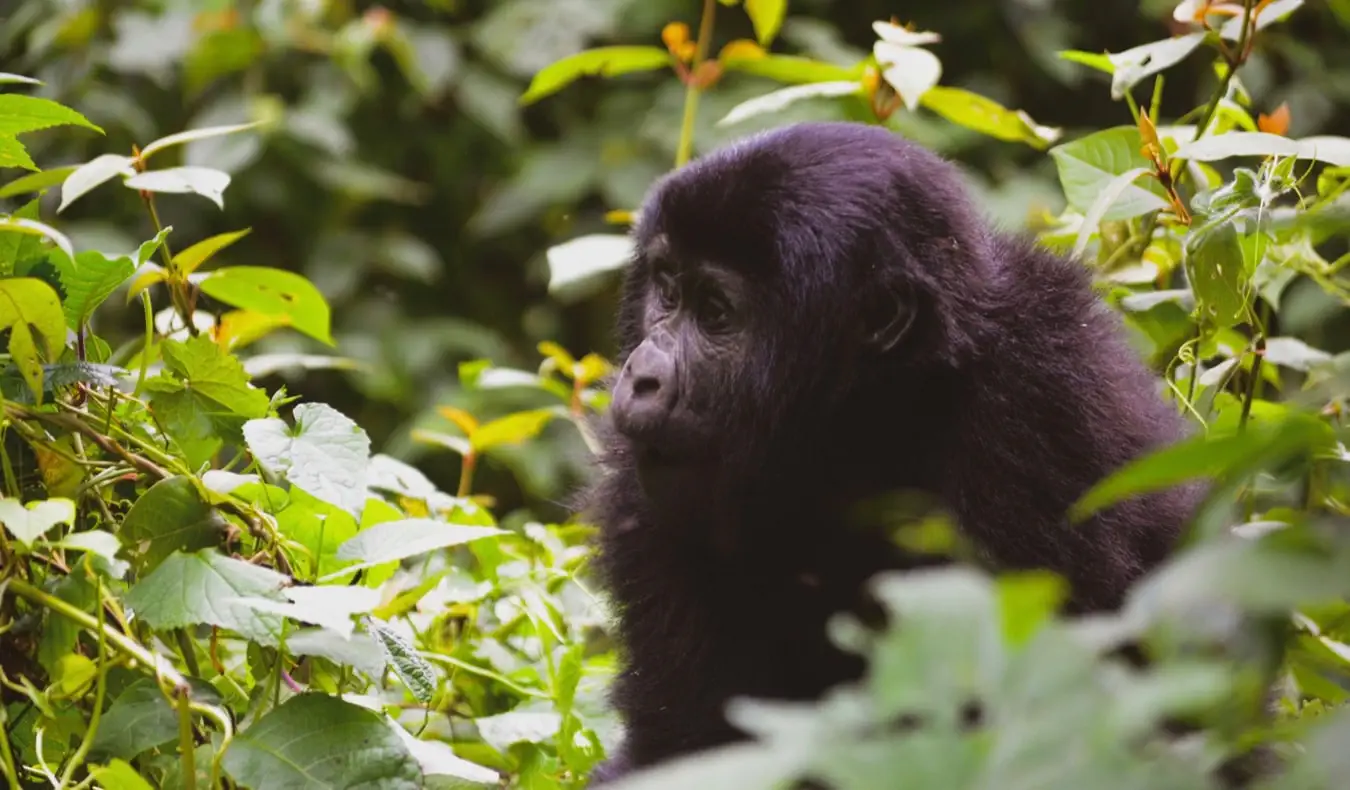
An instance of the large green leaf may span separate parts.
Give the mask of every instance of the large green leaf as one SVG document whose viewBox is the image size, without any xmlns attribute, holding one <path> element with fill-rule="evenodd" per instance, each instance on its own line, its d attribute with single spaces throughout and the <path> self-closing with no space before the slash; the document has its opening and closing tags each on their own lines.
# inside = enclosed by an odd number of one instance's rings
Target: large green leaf
<svg viewBox="0 0 1350 790">
<path fill-rule="evenodd" d="M 117 697 L 104 715 L 91 747 L 92 755 L 114 757 L 130 760 L 145 750 L 175 740 L 177 733 L 177 715 L 152 678 L 139 678 L 133 682 Z"/>
<path fill-rule="evenodd" d="M 1050 154 L 1055 160 L 1062 186 L 1069 204 L 1080 212 L 1087 212 L 1102 191 L 1117 177 L 1136 168 L 1150 168 L 1150 164 L 1140 152 L 1142 142 L 1138 130 L 1129 125 L 1104 130 L 1050 149 Z M 1131 184 L 1103 216 L 1103 221 L 1118 221 L 1151 211 L 1163 209 L 1168 205 L 1162 196 L 1161 187 L 1150 183 L 1148 189 Z"/>
<path fill-rule="evenodd" d="M 102 129 L 92 123 L 80 113 L 47 99 L 16 94 L 0 94 L 0 135 L 15 135 L 63 125 L 76 125 L 102 133 Z"/>
<path fill-rule="evenodd" d="M 277 418 L 251 420 L 243 428 L 249 450 L 259 462 L 303 490 L 358 517 L 367 497 L 366 474 L 370 456 L 370 443 L 367 434 L 356 423 L 326 404 L 305 402 L 294 409 L 294 428 Z"/>
<path fill-rule="evenodd" d="M 54 360 L 64 346 L 66 337 L 66 326 L 58 294 L 44 281 L 33 278 L 0 279 L 0 330 L 10 329 L 9 352 L 39 404 L 43 399 L 43 358 Z"/>
<path fill-rule="evenodd" d="M 224 556 L 211 548 L 189 554 L 176 552 L 164 560 L 157 568 L 131 588 L 126 599 L 138 617 L 154 629 L 163 630 L 201 624 L 208 624 L 234 631 L 251 640 L 270 645 L 277 644 L 281 628 L 281 618 L 230 601 L 237 598 L 269 597 L 280 601 L 279 592 L 287 582 L 287 578 L 269 569 Z"/>
<path fill-rule="evenodd" d="M 308 693 L 291 698 L 239 733 L 223 759 L 225 769 L 239 785 L 252 788 L 291 788 L 317 790 L 360 787 L 372 790 L 415 790 L 423 786 L 423 775 L 416 760 L 396 734 L 373 712 L 323 693 Z"/>
<path fill-rule="evenodd" d="M 1235 223 L 1231 219 L 1221 218 L 1191 231 L 1185 241 L 1183 262 L 1202 318 L 1214 327 L 1228 328 L 1249 318 L 1251 283 L 1244 266 L 1244 257 Z"/>
<path fill-rule="evenodd" d="M 234 266 L 214 271 L 199 283 L 202 291 L 213 298 L 230 305 L 264 315 L 283 318 L 295 329 L 328 345 L 333 345 L 330 326 L 330 308 L 323 296 L 309 280 L 296 273 L 268 267 Z"/>
<path fill-rule="evenodd" d="M 184 342 L 167 340 L 162 344 L 161 349 L 167 371 L 180 380 L 195 392 L 208 398 L 236 415 L 247 418 L 257 418 L 266 414 L 270 403 L 267 393 L 249 383 L 249 377 L 238 358 L 225 352 L 206 335 L 199 335 Z"/>
<path fill-rule="evenodd" d="M 122 524 L 121 533 L 127 544 L 127 554 L 134 558 L 143 574 L 153 570 L 175 551 L 190 553 L 219 544 L 230 525 L 201 499 L 193 482 L 185 476 L 176 476 L 156 482 L 133 505 Z"/>
<path fill-rule="evenodd" d="M 416 518 L 382 523 L 362 531 L 344 543 L 338 550 L 338 558 L 361 561 L 360 568 L 416 556 L 435 550 L 502 534 L 502 530 L 490 527 L 451 524 L 431 519 Z M 343 571 L 351 571 L 355 567 Z"/>
<path fill-rule="evenodd" d="M 124 282 L 160 248 L 171 229 L 166 227 L 140 246 L 134 258 L 125 255 L 110 259 L 97 250 L 81 251 L 73 260 L 55 254 L 51 259 L 60 277 L 66 295 L 63 306 L 68 328 L 76 331 L 87 322 L 97 308 Z"/>
<path fill-rule="evenodd" d="M 521 104 L 529 104 L 558 91 L 575 80 L 588 75 L 611 77 L 633 72 L 654 70 L 672 65 L 673 59 L 669 52 L 661 48 L 645 46 L 613 46 L 586 50 L 558 61 L 542 69 L 536 74 L 527 90 L 520 98 Z"/>
</svg>

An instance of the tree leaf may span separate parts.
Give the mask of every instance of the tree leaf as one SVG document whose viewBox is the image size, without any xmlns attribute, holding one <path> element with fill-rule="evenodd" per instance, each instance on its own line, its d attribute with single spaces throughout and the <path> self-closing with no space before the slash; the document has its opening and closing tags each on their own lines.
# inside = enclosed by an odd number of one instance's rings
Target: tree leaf
<svg viewBox="0 0 1350 790">
<path fill-rule="evenodd" d="M 548 248 L 546 255 L 550 271 L 549 292 L 558 292 L 575 284 L 624 267 L 633 259 L 634 247 L 631 238 L 625 235 L 607 234 L 588 234 Z"/>
<path fill-rule="evenodd" d="M 21 168 L 36 172 L 38 168 L 26 148 L 17 138 L 0 134 L 0 168 Z"/>
<path fill-rule="evenodd" d="M 1074 141 L 1056 146 L 1049 152 L 1055 160 L 1061 184 L 1069 204 L 1079 211 L 1086 212 L 1115 177 L 1134 169 L 1152 167 L 1140 152 L 1142 142 L 1138 129 L 1132 126 L 1119 126 L 1092 134 Z M 1161 187 L 1151 184 L 1147 189 L 1131 184 L 1103 217 L 1103 221 L 1118 221 L 1165 208 L 1168 204 L 1161 195 Z"/>
<path fill-rule="evenodd" d="M 250 227 L 239 231 L 224 233 L 213 236 L 198 242 L 176 254 L 173 258 L 173 262 L 184 276 L 191 274 L 217 253 L 250 233 Z"/>
<path fill-rule="evenodd" d="M 279 591 L 287 584 L 287 578 L 269 569 L 225 556 L 211 548 L 189 554 L 175 552 L 129 590 L 126 600 L 138 617 L 157 631 L 202 624 L 208 624 L 234 631 L 251 640 L 267 645 L 277 645 L 282 621 L 273 615 L 258 612 L 244 605 L 229 603 L 230 599 L 245 597 L 271 597 L 279 600 Z"/>
<path fill-rule="evenodd" d="M 58 295 L 46 282 L 35 278 L 14 278 L 0 280 L 0 330 L 10 329 L 9 353 L 34 395 L 35 401 L 41 405 L 43 399 L 43 377 L 42 358 L 55 359 L 65 342 L 66 327 Z M 41 352 L 33 332 L 35 327 L 42 342 Z"/>
<path fill-rule="evenodd" d="M 785 17 L 787 4 L 786 0 L 744 0 L 744 7 L 752 22 L 760 46 L 768 46 L 777 34 Z"/>
<path fill-rule="evenodd" d="M 1197 308 L 1205 319 L 1217 328 L 1227 328 L 1247 319 L 1249 312 L 1250 281 L 1246 274 L 1241 246 L 1235 224 L 1231 219 L 1220 219 L 1209 224 L 1192 230 L 1185 239 L 1183 263 L 1197 301 Z"/>
<path fill-rule="evenodd" d="M 250 420 L 243 429 L 248 448 L 260 463 L 308 493 L 359 517 L 367 495 L 366 474 L 370 456 L 370 443 L 367 434 L 356 423 L 326 404 L 305 402 L 294 408 L 295 428 L 276 418 Z"/>
<path fill-rule="evenodd" d="M 63 125 L 75 125 L 90 129 L 103 134 L 103 130 L 89 121 L 82 114 L 51 100 L 17 94 L 0 94 L 0 135 L 15 135 Z"/>
<path fill-rule="evenodd" d="M 470 441 L 473 450 L 481 452 L 496 446 L 508 444 L 517 444 L 535 436 L 558 414 L 554 409 L 537 409 L 510 414 L 483 424 L 474 431 Z"/>
<path fill-rule="evenodd" d="M 611 77 L 633 72 L 653 70 L 673 65 L 673 58 L 666 49 L 646 46 L 612 46 L 586 50 L 553 63 L 536 73 L 525 93 L 519 99 L 520 104 L 529 104 L 554 93 L 581 77 L 591 75 Z"/>
<path fill-rule="evenodd" d="M 262 120 L 248 123 L 211 127 L 189 130 L 169 135 L 151 142 L 141 149 L 141 160 L 148 160 L 153 154 L 169 147 L 214 137 L 231 134 L 250 129 L 260 125 Z"/>
<path fill-rule="evenodd" d="M 12 216 L 0 216 L 0 233 L 17 233 L 44 237 L 51 240 L 63 252 L 70 258 L 74 258 L 75 254 L 71 242 L 66 236 L 50 226 L 35 219 L 24 218 Z"/>
<path fill-rule="evenodd" d="M 1198 47 L 1204 40 L 1206 33 L 1198 32 L 1144 44 L 1119 53 L 1107 54 L 1113 68 L 1113 76 L 1110 94 L 1115 101 L 1121 99 L 1127 91 L 1139 82 L 1178 63 Z"/>
<path fill-rule="evenodd" d="M 1061 130 L 1036 124 L 1026 112 L 1009 110 L 998 103 L 981 95 L 959 88 L 940 86 L 933 86 L 923 93 L 921 102 L 923 106 L 952 122 L 998 139 L 1014 142 L 1023 142 L 1041 151 L 1059 138 Z"/>
<path fill-rule="evenodd" d="M 718 122 L 718 126 L 729 126 L 759 115 L 781 111 L 792 104 L 810 98 L 830 98 L 858 94 L 861 90 L 861 84 L 855 81 L 833 81 L 808 83 L 786 87 L 745 101 L 735 106 Z"/>
<path fill-rule="evenodd" d="M 74 166 L 64 166 L 45 170 L 20 177 L 0 187 L 0 198 L 9 198 L 19 195 L 42 191 L 60 184 L 72 173 L 78 168 Z"/>
<path fill-rule="evenodd" d="M 199 335 L 186 341 L 165 340 L 161 346 L 166 370 L 189 386 L 193 392 L 206 397 L 238 416 L 248 418 L 260 418 L 267 413 L 271 402 L 265 391 L 251 385 L 248 376 L 237 357 L 225 352 L 206 335 Z"/>
<path fill-rule="evenodd" d="M 157 193 L 180 194 L 197 194 L 207 198 L 223 209 L 223 194 L 231 180 L 231 175 L 216 169 L 198 166 L 181 166 L 162 170 L 139 173 L 125 180 L 124 185 L 133 189 Z"/>
<path fill-rule="evenodd" d="M 175 552 L 190 553 L 218 545 L 230 526 L 202 499 L 191 479 L 181 475 L 161 480 L 154 484 L 133 504 L 122 525 L 121 531 L 127 543 L 127 552 L 136 562 L 142 574 L 152 571 Z"/>
<path fill-rule="evenodd" d="M 364 530 L 342 544 L 337 551 L 338 559 L 359 561 L 360 565 L 344 568 L 342 573 L 349 573 L 357 569 L 416 556 L 432 551 L 502 534 L 503 530 L 491 527 L 452 524 L 432 519 L 414 518 L 382 523 Z"/>
<path fill-rule="evenodd" d="M 1072 252 L 1075 257 L 1081 255 L 1092 235 L 1096 231 L 1111 207 L 1127 189 L 1133 186 L 1135 180 L 1152 172 L 1148 167 L 1138 167 L 1121 174 L 1110 180 L 1096 198 L 1084 216 Z"/>
<path fill-rule="evenodd" d="M 202 291 L 213 298 L 235 307 L 264 315 L 283 318 L 295 329 L 328 345 L 334 345 L 330 327 L 330 308 L 323 296 L 311 282 L 301 275 L 280 269 L 250 266 L 234 266 L 214 271 L 199 283 Z"/>
<path fill-rule="evenodd" d="M 116 176 L 132 177 L 136 174 L 132 157 L 112 154 L 103 154 L 76 168 L 61 183 L 62 196 L 57 211 L 59 213 L 81 196 Z"/>
<path fill-rule="evenodd" d="M 137 678 L 114 700 L 104 715 L 91 745 L 91 753 L 131 760 L 147 749 L 173 741 L 177 736 L 177 715 L 152 678 Z"/>
<path fill-rule="evenodd" d="M 364 621 L 367 628 L 384 650 L 386 659 L 416 699 L 424 703 L 431 701 L 436 689 L 436 680 L 434 671 L 430 664 L 417 653 L 416 649 L 386 624 L 374 617 L 366 617 Z"/>
<path fill-rule="evenodd" d="M 23 504 L 20 500 L 11 498 L 0 499 L 0 522 L 23 546 L 30 546 L 52 528 L 59 524 L 73 525 L 76 513 L 74 501 L 64 498 L 55 498 Z"/>
<path fill-rule="evenodd" d="M 314 790 L 362 787 L 371 790 L 414 790 L 423 786 L 423 776 L 416 759 L 376 713 L 322 693 L 306 693 L 291 698 L 240 732 L 222 761 L 227 772 L 240 786 L 259 788 L 302 788 Z"/>
<path fill-rule="evenodd" d="M 152 785 L 138 774 L 130 764 L 120 759 L 114 759 L 106 765 L 90 765 L 90 772 L 98 784 L 105 790 L 153 790 Z"/>
</svg>

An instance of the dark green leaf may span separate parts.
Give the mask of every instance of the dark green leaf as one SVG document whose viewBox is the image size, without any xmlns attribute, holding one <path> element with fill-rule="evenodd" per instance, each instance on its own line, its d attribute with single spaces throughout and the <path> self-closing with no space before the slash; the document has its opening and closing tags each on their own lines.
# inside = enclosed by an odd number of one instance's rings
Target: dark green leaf
<svg viewBox="0 0 1350 790">
<path fill-rule="evenodd" d="M 134 558 L 143 574 L 153 570 L 175 551 L 187 553 L 218 545 L 228 529 L 229 524 L 201 499 L 192 481 L 183 475 L 155 482 L 135 503 L 127 514 L 121 529 L 122 536 L 127 545 L 127 554 Z"/>
</svg>

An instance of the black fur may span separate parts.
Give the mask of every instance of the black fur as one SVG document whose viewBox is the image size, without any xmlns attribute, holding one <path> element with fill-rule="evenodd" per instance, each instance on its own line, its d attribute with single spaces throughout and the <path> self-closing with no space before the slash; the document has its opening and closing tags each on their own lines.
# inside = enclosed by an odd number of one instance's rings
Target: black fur
<svg viewBox="0 0 1350 790">
<path fill-rule="evenodd" d="M 632 443 L 601 425 L 607 453 L 585 504 L 601 530 L 601 572 L 619 610 L 618 634 L 626 661 L 612 694 L 628 730 L 622 752 L 596 774 L 598 782 L 685 753 L 744 737 L 724 721 L 721 707 L 733 695 L 805 700 L 862 673 L 860 659 L 835 649 L 826 637 L 826 619 L 839 610 L 862 608 L 860 586 L 877 571 L 918 565 L 881 532 L 854 528 L 847 513 L 857 503 L 901 488 L 926 492 L 944 504 L 980 555 L 993 568 L 1052 568 L 1070 581 L 1075 612 L 1114 608 L 1131 583 L 1170 552 L 1194 505 L 1194 489 L 1177 489 L 1129 501 L 1081 525 L 1069 526 L 1063 513 L 1090 486 L 1132 458 L 1183 435 L 1183 422 L 1160 395 L 1158 383 L 1127 344 L 1116 316 L 1094 296 L 1085 267 L 985 225 L 947 162 L 881 128 L 850 124 L 804 124 L 772 131 L 712 154 L 667 176 L 648 197 L 634 235 L 640 251 L 664 238 L 683 259 L 712 260 L 755 279 L 757 322 L 745 357 L 715 383 L 720 462 L 687 479 L 679 496 L 656 499 L 645 493 Z M 920 301 L 917 322 L 897 348 L 878 355 L 859 348 L 850 323 L 883 285 L 911 288 Z M 641 251 L 627 279 L 619 321 L 621 362 L 643 338 L 651 266 Z"/>
</svg>

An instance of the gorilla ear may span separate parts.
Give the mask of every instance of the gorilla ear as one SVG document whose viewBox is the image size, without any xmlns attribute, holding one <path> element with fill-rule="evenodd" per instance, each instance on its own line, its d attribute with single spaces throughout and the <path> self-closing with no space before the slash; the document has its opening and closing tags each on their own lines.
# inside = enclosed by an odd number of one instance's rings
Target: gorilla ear
<svg viewBox="0 0 1350 790">
<path fill-rule="evenodd" d="M 911 285 L 903 282 L 878 283 L 878 291 L 872 299 L 864 321 L 864 344 L 882 353 L 890 351 L 904 338 L 913 324 L 917 311 L 917 300 Z"/>
</svg>

